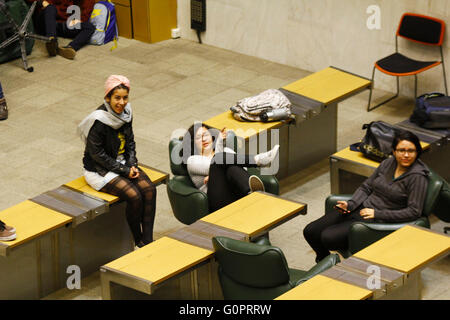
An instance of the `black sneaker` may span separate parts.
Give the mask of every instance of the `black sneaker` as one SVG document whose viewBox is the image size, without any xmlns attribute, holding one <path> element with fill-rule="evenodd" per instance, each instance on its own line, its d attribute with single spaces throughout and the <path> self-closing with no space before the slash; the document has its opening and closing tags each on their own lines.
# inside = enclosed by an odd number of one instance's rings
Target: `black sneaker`
<svg viewBox="0 0 450 320">
<path fill-rule="evenodd" d="M 48 52 L 50 57 L 56 56 L 58 52 L 58 42 L 56 38 L 52 37 L 50 37 L 50 41 L 48 42 L 46 42 L 46 48 Z"/>
<path fill-rule="evenodd" d="M 58 50 L 58 55 L 59 55 L 67 59 L 73 60 L 76 54 L 76 52 L 72 47 L 68 45 L 68 46 L 63 47 L 59 47 Z"/>
<path fill-rule="evenodd" d="M 8 117 L 8 110 L 5 98 L 1 98 L 0 101 L 0 120 L 6 120 Z"/>
</svg>

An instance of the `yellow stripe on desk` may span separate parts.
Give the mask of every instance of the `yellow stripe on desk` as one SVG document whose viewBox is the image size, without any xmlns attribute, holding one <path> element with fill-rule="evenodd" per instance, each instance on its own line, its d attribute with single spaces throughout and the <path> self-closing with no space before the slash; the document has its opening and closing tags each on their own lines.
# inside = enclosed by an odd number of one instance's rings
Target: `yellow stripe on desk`
<svg viewBox="0 0 450 320">
<path fill-rule="evenodd" d="M 207 259 L 213 255 L 213 251 L 208 250 L 198 247 L 167 237 L 163 237 L 141 248 L 105 265 L 105 267 L 113 271 L 116 270 L 151 282 L 157 284 L 172 276 L 177 274 Z"/>
<path fill-rule="evenodd" d="M 435 258 L 443 254 L 450 252 L 450 237 L 411 226 L 406 226 L 392 233 L 355 254 L 354 257 L 389 267 L 405 273 L 410 273 L 420 268 Z"/>
<path fill-rule="evenodd" d="M 293 214 L 298 212 L 303 209 L 305 205 L 265 194 L 264 193 L 254 192 L 247 196 L 236 201 L 221 209 L 216 211 L 201 219 L 203 221 L 217 225 L 226 228 L 241 232 L 251 236 L 285 219 Z"/>
<path fill-rule="evenodd" d="M 204 124 L 210 127 L 215 128 L 219 130 L 226 128 L 233 131 L 239 137 L 246 139 L 259 133 L 265 131 L 272 129 L 279 128 L 283 123 L 278 121 L 274 122 L 269 122 L 265 123 L 261 122 L 255 122 L 239 121 L 234 119 L 233 115 L 231 111 L 227 111 L 204 122 Z"/>
<path fill-rule="evenodd" d="M 317 275 L 307 281 L 279 296 L 274 300 L 361 300 L 366 299 L 372 296 L 372 292 L 370 290 L 362 288 L 346 283 L 320 275 Z"/>
<path fill-rule="evenodd" d="M 293 83 L 286 85 L 283 89 L 296 93 L 323 103 L 328 104 L 364 87 L 370 86 L 371 81 L 331 67 L 325 69 L 314 73 Z"/>
<path fill-rule="evenodd" d="M 34 202 L 27 200 L 0 212 L 0 220 L 4 221 L 7 225 L 13 226 L 16 230 L 17 238 L 12 241 L 3 242 L 3 244 L 7 245 L 12 248 L 48 232 L 56 229 L 72 221 L 72 217 L 65 215 L 53 210 L 49 209 Z"/>
</svg>

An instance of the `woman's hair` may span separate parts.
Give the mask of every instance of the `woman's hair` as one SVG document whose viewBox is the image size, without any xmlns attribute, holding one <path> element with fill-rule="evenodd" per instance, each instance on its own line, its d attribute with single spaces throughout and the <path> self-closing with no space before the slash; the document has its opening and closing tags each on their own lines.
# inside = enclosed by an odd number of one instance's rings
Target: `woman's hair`
<svg viewBox="0 0 450 320">
<path fill-rule="evenodd" d="M 189 128 L 183 138 L 183 159 L 186 160 L 190 156 L 198 153 L 198 150 L 194 150 L 196 149 L 195 144 L 195 135 L 200 128 L 205 127 L 211 134 L 213 142 L 213 146 L 212 147 L 214 151 L 215 147 L 215 146 L 217 134 L 211 131 L 219 130 L 215 129 L 212 129 L 200 122 L 197 122 L 192 125 Z M 190 152 L 186 153 L 185 150 L 190 150 Z"/>
<path fill-rule="evenodd" d="M 106 96 L 105 98 L 111 99 L 112 96 L 115 91 L 115 90 L 122 89 L 128 90 L 126 91 L 129 92 L 129 87 L 128 87 L 123 84 L 120 84 L 118 85 L 111 90 L 109 92 Z"/>
<path fill-rule="evenodd" d="M 413 133 L 407 130 L 403 131 L 397 132 L 394 138 L 392 145 L 392 149 L 395 151 L 397 146 L 401 141 L 405 140 L 410 142 L 414 144 L 416 148 L 417 154 L 417 159 L 419 158 L 423 151 L 422 147 L 421 146 L 419 138 Z"/>
</svg>

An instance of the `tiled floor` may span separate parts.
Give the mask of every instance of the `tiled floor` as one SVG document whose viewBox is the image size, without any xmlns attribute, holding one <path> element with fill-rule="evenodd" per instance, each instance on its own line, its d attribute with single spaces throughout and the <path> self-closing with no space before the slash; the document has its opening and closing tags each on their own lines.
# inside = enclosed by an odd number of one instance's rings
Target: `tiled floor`
<svg viewBox="0 0 450 320">
<path fill-rule="evenodd" d="M 239 99 L 256 94 L 270 88 L 277 88 L 306 76 L 309 72 L 225 50 L 180 39 L 151 44 L 120 38 L 118 49 L 110 51 L 110 45 L 97 47 L 89 46 L 79 51 L 75 60 L 70 61 L 60 57 L 48 58 L 43 43 L 36 43 L 28 62 L 35 70 L 32 74 L 23 70 L 20 59 L 0 65 L 0 78 L 10 111 L 9 119 L 0 123 L 0 193 L 0 210 L 8 207 L 79 177 L 82 173 L 83 144 L 76 134 L 76 125 L 89 113 L 102 103 L 103 83 L 109 74 L 124 74 L 131 80 L 130 97 L 134 112 L 134 127 L 139 161 L 169 173 L 168 142 L 174 130 L 188 127 L 195 120 L 205 120 L 226 110 Z M 281 181 L 281 196 L 308 203 L 308 214 L 294 219 L 271 232 L 272 243 L 282 248 L 292 268 L 309 269 L 314 263 L 314 254 L 301 235 L 305 225 L 323 214 L 324 200 L 330 191 L 330 183 L 328 158 L 295 175 Z M 368 92 L 364 92 L 340 104 L 338 114 L 338 150 L 362 138 L 361 124 L 376 120 L 395 123 L 409 116 L 413 103 L 412 99 L 401 98 L 370 113 L 365 112 Z M 450 256 L 423 271 L 423 299 L 450 299 Z M 155 237 L 158 238 L 183 226 L 173 216 L 164 187 L 158 187 Z M 50 295 L 47 299 L 101 299 L 98 272 L 83 279 L 81 290 L 62 290 Z M 443 223 L 436 221 L 431 228 L 441 231 Z"/>
</svg>

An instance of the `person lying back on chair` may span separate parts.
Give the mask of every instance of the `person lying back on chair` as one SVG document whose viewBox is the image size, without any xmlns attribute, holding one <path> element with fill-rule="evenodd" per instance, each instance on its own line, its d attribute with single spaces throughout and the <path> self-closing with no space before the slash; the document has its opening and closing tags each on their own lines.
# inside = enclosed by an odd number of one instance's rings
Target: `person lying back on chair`
<svg viewBox="0 0 450 320">
<path fill-rule="evenodd" d="M 210 130 L 200 123 L 196 123 L 189 128 L 183 140 L 183 151 L 190 150 L 191 152 L 184 156 L 184 160 L 187 165 L 187 169 L 192 181 L 197 188 L 208 195 L 209 212 L 213 212 L 245 196 L 253 191 L 264 191 L 264 187 L 263 183 L 257 176 L 248 174 L 244 167 L 260 167 L 269 166 L 278 154 L 279 145 L 275 145 L 272 150 L 255 155 L 245 155 L 237 154 L 231 149 L 224 146 L 224 140 L 227 136 L 227 130 L 224 128 L 218 135 L 215 142 Z"/>
</svg>

